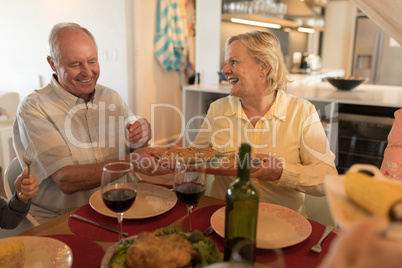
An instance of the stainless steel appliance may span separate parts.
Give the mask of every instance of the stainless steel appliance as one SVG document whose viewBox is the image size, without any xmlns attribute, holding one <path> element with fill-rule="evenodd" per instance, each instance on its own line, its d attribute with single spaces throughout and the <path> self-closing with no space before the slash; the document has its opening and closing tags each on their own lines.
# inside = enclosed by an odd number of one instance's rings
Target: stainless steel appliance
<svg viewBox="0 0 402 268">
<path fill-rule="evenodd" d="M 352 75 L 355 76 L 361 76 L 369 79 L 366 83 L 373 84 L 402 86 L 402 78 L 400 70 L 402 69 L 402 46 L 399 44 L 365 15 L 360 15 L 356 17 L 356 30 L 354 44 Z"/>
<path fill-rule="evenodd" d="M 358 105 L 353 105 L 339 104 L 338 123 L 338 155 L 337 168 L 339 173 L 342 174 L 350 168 L 354 164 L 370 164 L 380 168 L 383 158 L 383 154 L 387 144 L 387 138 L 394 121 L 394 112 L 399 108 Z"/>
</svg>

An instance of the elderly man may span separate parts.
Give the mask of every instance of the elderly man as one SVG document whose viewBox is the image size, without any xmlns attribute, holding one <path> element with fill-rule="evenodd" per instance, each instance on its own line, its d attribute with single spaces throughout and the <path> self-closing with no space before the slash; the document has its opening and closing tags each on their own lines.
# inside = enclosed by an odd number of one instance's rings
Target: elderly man
<svg viewBox="0 0 402 268">
<path fill-rule="evenodd" d="M 147 173 L 153 172 L 161 175 L 170 171 L 157 165 L 153 160 L 153 155 L 160 155 L 160 151 L 145 147 L 151 137 L 150 125 L 144 118 L 136 120 L 118 93 L 111 89 L 97 84 L 100 73 L 97 45 L 93 36 L 88 30 L 75 23 L 61 23 L 55 25 L 49 34 L 50 55 L 46 59 L 54 72 L 49 85 L 32 93 L 20 103 L 13 129 L 14 146 L 21 164 L 25 166 L 23 157 L 32 159 L 31 170 L 40 182 L 40 191 L 33 200 L 30 213 L 42 222 L 88 203 L 90 196 L 100 186 L 102 167 L 107 163 L 115 161 L 132 161 L 138 170 Z"/>
</svg>

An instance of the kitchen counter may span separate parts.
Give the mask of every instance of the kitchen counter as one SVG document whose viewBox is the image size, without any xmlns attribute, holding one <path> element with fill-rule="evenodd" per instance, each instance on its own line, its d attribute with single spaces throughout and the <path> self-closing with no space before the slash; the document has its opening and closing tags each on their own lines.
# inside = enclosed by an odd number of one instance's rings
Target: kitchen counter
<svg viewBox="0 0 402 268">
<path fill-rule="evenodd" d="M 321 70 L 315 71 L 311 71 L 308 73 L 304 73 L 304 70 L 293 71 L 293 73 L 291 69 L 290 74 L 290 79 L 295 83 L 299 82 L 306 83 L 320 83 L 324 78 L 329 77 L 341 77 L 345 75 L 344 70 L 338 69 L 323 69 Z"/>
<path fill-rule="evenodd" d="M 315 83 L 305 83 L 295 82 L 288 85 L 288 93 L 297 96 L 313 101 L 324 101 L 331 102 L 338 101 L 338 103 L 360 105 L 391 107 L 399 108 L 402 107 L 402 87 L 396 86 L 391 86 L 367 84 L 363 84 L 349 91 L 341 90 L 337 89 L 327 82 Z"/>
</svg>

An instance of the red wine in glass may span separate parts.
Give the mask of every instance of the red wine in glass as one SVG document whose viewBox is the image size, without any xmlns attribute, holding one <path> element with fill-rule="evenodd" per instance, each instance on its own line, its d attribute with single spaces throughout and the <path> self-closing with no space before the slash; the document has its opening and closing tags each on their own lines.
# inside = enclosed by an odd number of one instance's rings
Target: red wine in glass
<svg viewBox="0 0 402 268">
<path fill-rule="evenodd" d="M 186 204 L 187 210 L 187 214 L 189 226 L 188 231 L 192 233 L 191 217 L 193 206 L 201 198 L 205 191 L 206 186 L 205 185 L 206 180 L 205 167 L 204 169 L 205 164 L 203 161 L 194 163 L 189 163 L 177 161 L 175 167 L 174 184 L 174 188 L 177 198 L 182 202 Z"/>
<path fill-rule="evenodd" d="M 205 191 L 205 186 L 201 184 L 197 183 L 189 182 L 188 183 L 176 184 L 175 187 L 175 191 L 177 196 L 179 200 L 187 205 L 193 205 L 198 202 L 198 201 L 204 193 Z"/>
<path fill-rule="evenodd" d="M 125 244 L 125 241 L 122 235 L 122 231 L 123 213 L 129 209 L 133 204 L 136 198 L 137 192 L 137 180 L 134 173 L 134 167 L 131 163 L 125 162 L 114 162 L 105 165 L 103 168 L 101 182 L 101 196 L 106 206 L 113 211 L 117 213 L 117 218 L 119 226 L 119 243 Z"/>
<path fill-rule="evenodd" d="M 133 189 L 129 189 L 121 188 L 122 189 L 117 189 L 109 190 L 103 193 L 102 197 L 104 202 L 108 208 L 115 212 L 123 212 L 127 210 L 132 206 L 134 202 L 136 197 L 136 193 Z"/>
</svg>

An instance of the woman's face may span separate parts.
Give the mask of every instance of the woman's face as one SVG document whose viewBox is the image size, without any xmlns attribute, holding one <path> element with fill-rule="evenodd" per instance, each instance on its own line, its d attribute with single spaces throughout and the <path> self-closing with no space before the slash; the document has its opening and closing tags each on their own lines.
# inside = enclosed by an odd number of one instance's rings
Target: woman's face
<svg viewBox="0 0 402 268">
<path fill-rule="evenodd" d="M 257 61 L 249 55 L 248 51 L 244 44 L 237 40 L 230 44 L 226 50 L 225 57 L 225 65 L 222 71 L 226 77 L 230 84 L 231 89 L 230 91 L 230 95 L 241 98 L 261 96 L 265 94 L 266 90 L 266 76 L 269 70 L 268 66 L 265 64 Z"/>
</svg>

